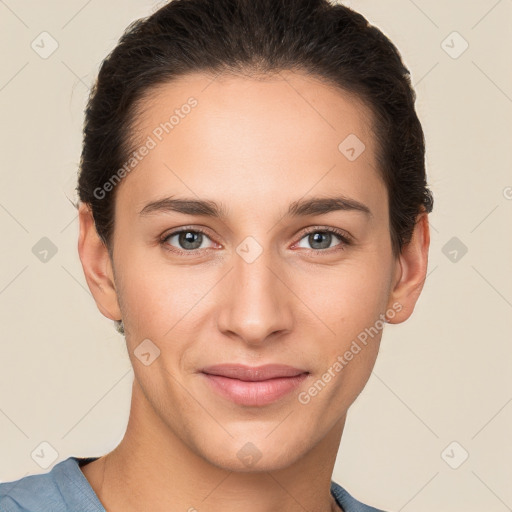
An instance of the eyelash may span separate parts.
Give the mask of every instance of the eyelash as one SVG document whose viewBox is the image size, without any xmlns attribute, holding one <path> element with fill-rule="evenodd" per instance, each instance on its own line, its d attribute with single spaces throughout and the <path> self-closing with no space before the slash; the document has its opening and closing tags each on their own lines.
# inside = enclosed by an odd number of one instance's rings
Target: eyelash
<svg viewBox="0 0 512 512">
<path fill-rule="evenodd" d="M 327 228 L 312 227 L 306 230 L 299 239 L 297 243 L 307 236 L 312 233 L 328 233 L 333 234 L 339 237 L 341 243 L 333 247 L 326 249 L 305 249 L 315 253 L 330 253 L 337 250 L 343 250 L 352 244 L 352 238 L 344 231 L 340 229 L 331 227 Z M 186 232 L 201 233 L 209 238 L 211 238 L 206 231 L 200 228 L 194 228 L 182 228 L 162 236 L 159 241 L 160 245 L 166 250 L 179 255 L 192 256 L 197 256 L 197 251 L 201 251 L 201 249 L 196 249 L 187 251 L 170 246 L 166 243 L 168 239 L 178 234 Z"/>
</svg>

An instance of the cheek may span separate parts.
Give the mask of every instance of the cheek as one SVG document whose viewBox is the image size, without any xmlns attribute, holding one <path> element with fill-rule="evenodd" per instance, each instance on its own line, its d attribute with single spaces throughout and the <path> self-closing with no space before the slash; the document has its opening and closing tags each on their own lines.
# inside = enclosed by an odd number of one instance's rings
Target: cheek
<svg viewBox="0 0 512 512">
<path fill-rule="evenodd" d="M 375 364 L 384 325 L 380 317 L 385 311 L 388 299 L 389 287 L 389 277 L 385 263 L 371 255 L 363 260 L 347 260 L 345 264 L 330 270 L 328 274 L 318 274 L 312 278 L 305 275 L 296 277 L 296 283 L 302 297 L 309 291 L 307 304 L 317 315 L 322 324 L 321 331 L 316 331 L 317 353 L 321 362 L 318 366 L 320 381 L 316 387 L 322 389 L 323 384 L 329 390 L 324 393 L 324 400 L 332 400 L 339 406 L 335 409 L 342 410 L 353 401 L 365 385 Z"/>
<path fill-rule="evenodd" d="M 121 286 L 119 291 L 126 332 L 131 332 L 141 339 L 146 338 L 158 340 L 162 343 L 175 343 L 177 339 L 185 339 L 182 335 L 196 323 L 198 313 L 202 311 L 209 298 L 208 292 L 219 278 L 211 269 L 170 264 L 161 254 L 157 259 L 149 252 L 133 251 L 130 255 L 127 251 L 126 256 L 120 264 Z"/>
<path fill-rule="evenodd" d="M 318 407 L 319 412 L 327 407 L 331 411 L 324 417 L 326 421 L 336 421 L 341 413 L 349 408 L 366 384 L 370 376 L 377 357 L 384 324 L 379 318 L 386 305 L 386 295 L 382 290 L 386 288 L 376 275 L 372 286 L 369 286 L 369 274 L 359 276 L 353 271 L 348 278 L 335 282 L 331 280 L 331 284 L 338 286 L 336 291 L 322 297 L 315 307 L 323 303 L 322 320 L 330 329 L 322 329 L 328 335 L 322 336 L 316 334 L 317 352 L 316 356 L 322 363 L 317 365 L 318 374 L 304 397 L 304 403 L 310 400 L 314 407 Z"/>
<path fill-rule="evenodd" d="M 334 346 L 339 350 L 343 349 L 344 345 L 366 328 L 372 326 L 379 317 L 385 310 L 388 301 L 389 291 L 389 273 L 387 267 L 375 258 L 369 257 L 360 260 L 354 259 L 348 259 L 336 267 L 326 268 L 311 274 L 307 271 L 294 273 L 292 289 L 298 291 L 297 295 L 304 298 L 304 302 L 324 326 L 325 333 L 330 339 L 335 340 Z"/>
</svg>

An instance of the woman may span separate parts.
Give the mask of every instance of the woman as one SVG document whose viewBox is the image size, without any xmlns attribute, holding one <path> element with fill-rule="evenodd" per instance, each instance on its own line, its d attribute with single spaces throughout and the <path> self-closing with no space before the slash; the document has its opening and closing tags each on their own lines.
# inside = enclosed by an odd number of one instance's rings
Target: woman
<svg viewBox="0 0 512 512">
<path fill-rule="evenodd" d="M 80 231 L 78 248 L 87 283 L 102 314 L 111 319 L 124 334 L 135 375 L 130 416 L 125 436 L 115 449 L 101 457 L 69 457 L 44 475 L 33 475 L 0 486 L 1 510 L 174 511 L 374 511 L 331 479 L 348 409 L 366 384 L 376 360 L 384 323 L 401 323 L 411 316 L 426 276 L 429 241 L 428 216 L 434 200 L 426 185 L 423 132 L 415 111 L 408 72 L 392 42 L 355 11 L 323 0 L 174 0 L 149 17 L 132 24 L 102 65 L 86 110 L 83 148 L 78 186 Z"/>
</svg>

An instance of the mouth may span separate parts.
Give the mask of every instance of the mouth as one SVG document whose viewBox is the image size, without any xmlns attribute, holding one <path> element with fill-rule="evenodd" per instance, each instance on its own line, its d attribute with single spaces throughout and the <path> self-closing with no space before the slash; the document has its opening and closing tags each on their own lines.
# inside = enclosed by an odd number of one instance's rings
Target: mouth
<svg viewBox="0 0 512 512">
<path fill-rule="evenodd" d="M 270 364 L 256 367 L 252 367 L 238 364 L 224 364 L 207 367 L 201 370 L 212 390 L 223 397 L 238 405 L 251 406 L 263 406 L 274 402 L 287 396 L 307 378 L 309 371 L 285 365 Z"/>
</svg>

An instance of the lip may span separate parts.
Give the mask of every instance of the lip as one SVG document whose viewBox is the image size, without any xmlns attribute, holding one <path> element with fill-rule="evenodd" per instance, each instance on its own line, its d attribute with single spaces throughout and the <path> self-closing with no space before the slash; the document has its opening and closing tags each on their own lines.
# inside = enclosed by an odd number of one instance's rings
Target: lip
<svg viewBox="0 0 512 512">
<path fill-rule="evenodd" d="M 221 376 L 244 381 L 261 381 L 283 377 L 293 377 L 308 372 L 305 370 L 296 368 L 288 365 L 272 364 L 268 364 L 255 367 L 233 363 L 221 364 L 207 367 L 200 370 L 205 374 Z"/>
<path fill-rule="evenodd" d="M 211 388 L 222 396 L 239 405 L 252 406 L 263 406 L 279 400 L 289 394 L 303 382 L 310 372 L 304 370 L 285 365 L 271 364 L 255 367 L 236 364 L 225 364 L 207 367 L 201 370 Z"/>
</svg>

